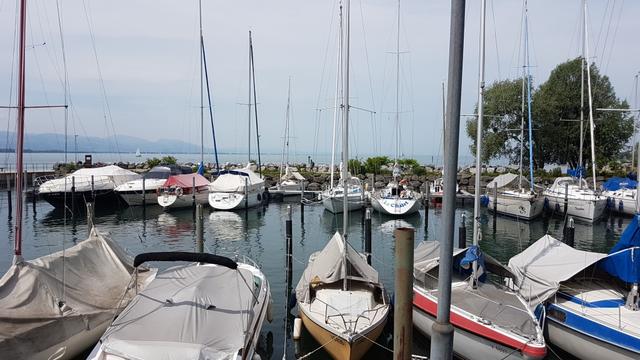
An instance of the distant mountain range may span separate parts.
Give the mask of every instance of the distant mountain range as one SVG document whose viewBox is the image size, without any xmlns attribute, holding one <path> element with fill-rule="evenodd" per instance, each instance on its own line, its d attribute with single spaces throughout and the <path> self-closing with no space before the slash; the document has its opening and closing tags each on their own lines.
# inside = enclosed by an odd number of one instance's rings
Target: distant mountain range
<svg viewBox="0 0 640 360">
<path fill-rule="evenodd" d="M 182 141 L 170 139 L 163 139 L 152 141 L 135 137 L 123 135 L 119 135 L 104 138 L 96 137 L 77 136 L 77 152 L 135 152 L 139 148 L 141 152 L 148 153 L 200 153 L 200 146 Z M 51 133 L 32 134 L 25 134 L 25 142 L 24 146 L 25 152 L 64 152 L 64 135 Z M 0 131 L 0 151 L 15 151 L 16 133 L 12 132 Z M 75 152 L 74 136 L 68 136 L 67 147 L 68 152 Z M 211 148 L 205 148 L 205 152 L 209 153 L 213 151 Z"/>
</svg>

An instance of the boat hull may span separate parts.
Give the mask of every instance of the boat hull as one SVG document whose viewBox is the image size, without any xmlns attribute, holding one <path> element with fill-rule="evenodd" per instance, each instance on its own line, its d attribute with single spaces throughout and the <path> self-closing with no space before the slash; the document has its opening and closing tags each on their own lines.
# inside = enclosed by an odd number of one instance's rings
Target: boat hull
<svg viewBox="0 0 640 360">
<path fill-rule="evenodd" d="M 606 198 L 601 198 L 592 200 L 588 199 L 583 199 L 568 197 L 567 214 L 579 220 L 587 222 L 595 222 L 602 216 L 606 207 Z M 549 207 L 557 212 L 563 213 L 565 200 L 564 195 L 560 196 L 553 194 L 545 194 L 545 196 L 548 201 Z"/>
<path fill-rule="evenodd" d="M 192 207 L 194 205 L 194 201 L 191 194 L 183 194 L 179 196 L 174 194 L 163 193 L 157 197 L 157 201 L 160 206 L 162 206 L 164 210 Z M 208 203 L 208 193 L 205 191 L 196 193 L 195 200 L 196 203 L 204 205 Z"/>
<path fill-rule="evenodd" d="M 498 194 L 497 204 L 495 198 L 492 194 L 488 196 L 489 198 L 488 210 L 493 211 L 495 206 L 495 210 L 498 214 L 518 218 L 518 219 L 531 220 L 540 216 L 544 208 L 544 197 L 536 197 L 531 199 L 522 197 Z"/>
<path fill-rule="evenodd" d="M 416 199 L 390 198 L 386 199 L 384 198 L 380 198 L 372 197 L 371 202 L 373 209 L 383 214 L 393 216 L 400 216 L 412 214 L 418 211 L 420 207 L 420 201 Z"/>
<path fill-rule="evenodd" d="M 91 191 L 81 192 L 75 192 L 75 196 L 70 192 L 47 192 L 39 193 L 38 196 L 39 196 L 57 209 L 61 209 L 65 208 L 65 202 L 67 208 L 71 208 L 72 204 L 77 208 L 84 208 L 86 202 L 91 202 L 94 198 L 95 206 L 101 209 L 110 208 L 116 208 L 126 204 L 114 190 L 97 190 L 92 193 Z"/>
<path fill-rule="evenodd" d="M 322 201 L 325 209 L 335 214 L 342 213 L 344 209 L 343 203 L 343 197 L 325 197 Z M 353 211 L 362 209 L 363 205 L 363 199 L 359 196 L 356 197 L 352 196 L 348 198 L 348 210 Z"/>
<path fill-rule="evenodd" d="M 219 192 L 212 192 L 208 194 L 208 203 L 213 209 L 220 210 L 237 210 L 255 207 L 261 204 L 263 200 L 263 195 L 259 192 L 250 192 L 247 194 Z"/>
<path fill-rule="evenodd" d="M 454 327 L 453 350 L 458 356 L 468 359 L 543 359 L 546 355 L 546 347 L 529 347 L 526 342 L 517 342 L 493 330 L 491 325 L 485 325 L 481 323 L 467 318 L 455 311 L 455 307 L 451 307 L 451 323 Z M 414 326 L 424 335 L 432 338 L 432 327 L 436 320 L 437 304 L 429 298 L 423 295 L 414 286 L 413 317 Z M 493 338 L 500 338 L 504 341 L 498 341 Z"/>
<path fill-rule="evenodd" d="M 142 191 L 118 191 L 119 196 L 130 206 L 139 206 L 153 204 L 157 204 L 158 200 L 157 190 L 152 189 L 150 190 L 146 190 L 144 196 L 143 195 Z"/>
<path fill-rule="evenodd" d="M 374 343 L 369 339 L 375 340 L 379 337 L 383 330 L 387 320 L 385 319 L 367 332 L 360 336 L 352 342 L 350 342 L 343 338 L 334 334 L 315 322 L 302 311 L 300 311 L 300 316 L 306 329 L 314 338 L 320 344 L 326 344 L 324 348 L 331 356 L 333 359 L 346 360 L 355 360 L 362 359 L 367 352 Z"/>
<path fill-rule="evenodd" d="M 635 215 L 636 211 L 636 200 L 628 197 L 624 197 L 624 195 L 617 192 L 610 192 L 606 191 L 601 194 L 611 200 L 611 205 L 610 209 L 615 212 L 622 214 L 629 215 Z"/>
</svg>

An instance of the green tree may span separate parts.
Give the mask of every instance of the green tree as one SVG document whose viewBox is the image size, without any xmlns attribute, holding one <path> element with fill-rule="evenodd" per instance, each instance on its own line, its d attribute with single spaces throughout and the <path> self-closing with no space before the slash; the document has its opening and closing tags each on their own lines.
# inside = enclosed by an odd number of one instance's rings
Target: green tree
<svg viewBox="0 0 640 360">
<path fill-rule="evenodd" d="M 388 157 L 384 156 L 378 156 L 374 157 L 368 157 L 364 164 L 365 170 L 368 173 L 372 173 L 379 174 L 382 166 L 388 164 L 390 161 Z"/>
<path fill-rule="evenodd" d="M 163 158 L 162 156 L 161 163 L 163 164 L 170 165 L 174 165 L 177 163 L 177 159 L 175 157 L 171 156 L 164 156 Z"/>
</svg>

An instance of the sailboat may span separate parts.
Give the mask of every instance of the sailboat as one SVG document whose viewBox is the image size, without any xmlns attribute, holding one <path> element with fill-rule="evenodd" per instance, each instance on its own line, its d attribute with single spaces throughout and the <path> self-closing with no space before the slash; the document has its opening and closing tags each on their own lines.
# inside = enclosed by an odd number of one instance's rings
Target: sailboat
<svg viewBox="0 0 640 360">
<path fill-rule="evenodd" d="M 139 148 L 137 148 L 135 155 L 137 157 L 141 157 L 142 155 Z"/>
<path fill-rule="evenodd" d="M 442 177 L 437 178 L 429 184 L 429 192 L 431 199 L 431 201 L 437 204 L 441 204 L 443 200 L 444 194 L 444 167 L 442 170 Z M 442 140 L 442 150 L 444 156 L 445 142 L 444 144 L 445 134 L 446 121 L 445 108 L 445 85 L 443 81 L 442 86 Z M 455 190 L 456 194 L 460 194 L 460 190 L 457 181 Z"/>
<path fill-rule="evenodd" d="M 516 276 L 516 282 L 520 287 L 522 295 L 543 319 L 549 342 L 578 358 L 587 360 L 604 359 L 640 359 L 640 295 L 638 291 L 640 280 L 640 199 L 636 199 L 636 215 L 608 254 L 578 250 L 548 235 L 544 236 L 522 252 L 509 260 L 509 267 Z"/>
<path fill-rule="evenodd" d="M 481 234 L 479 226 L 480 214 L 480 177 L 476 175 L 476 184 L 474 208 L 473 246 L 454 250 L 451 296 L 450 321 L 454 328 L 453 351 L 464 359 L 543 359 L 546 355 L 546 347 L 543 334 L 533 313 L 515 288 L 507 286 L 501 281 L 492 281 L 487 272 L 502 279 L 507 278 L 515 279 L 515 275 L 500 263 L 481 251 L 478 246 Z M 414 261 L 414 284 L 413 317 L 415 327 L 427 336 L 432 336 L 439 304 L 438 281 L 440 243 L 435 241 L 425 242 L 419 244 L 415 250 Z M 482 0 L 481 9 L 480 64 L 476 161 L 476 169 L 481 169 L 482 131 L 484 83 L 485 24 L 486 0 Z"/>
<path fill-rule="evenodd" d="M 528 42 L 528 12 L 525 8 L 524 21 L 524 59 L 522 85 L 522 104 L 520 138 L 520 171 L 519 176 L 512 174 L 503 174 L 493 179 L 486 187 L 489 200 L 488 209 L 494 209 L 499 214 L 510 216 L 525 220 L 531 220 L 537 217 L 542 213 L 544 206 L 544 198 L 541 193 L 542 189 L 535 184 L 533 166 L 533 142 L 531 98 L 531 83 Z M 524 124 L 525 112 L 525 88 L 526 93 L 529 151 L 529 181 L 523 175 Z"/>
<path fill-rule="evenodd" d="M 333 129 L 332 138 L 332 152 L 330 174 L 330 187 L 321 192 L 319 196 L 325 209 L 335 214 L 340 213 L 347 209 L 347 211 L 360 210 L 364 206 L 365 194 L 362 183 L 359 178 L 352 176 L 348 171 L 348 159 L 340 162 L 340 177 L 337 182 L 334 181 L 335 176 L 335 156 L 337 132 L 336 133 L 337 124 L 341 119 L 344 123 L 343 111 L 340 110 L 339 99 L 343 98 L 344 92 L 349 90 L 344 88 L 344 69 L 342 68 L 343 60 L 343 21 L 342 14 L 340 11 L 339 20 L 340 34 L 338 56 L 338 64 L 336 80 L 336 99 L 334 109 Z M 342 205 L 345 200 L 348 206 Z"/>
<path fill-rule="evenodd" d="M 398 1 L 397 35 L 396 42 L 396 109 L 395 130 L 396 134 L 395 141 L 395 158 L 393 172 L 393 179 L 385 188 L 373 192 L 371 196 L 371 202 L 373 209 L 383 214 L 389 215 L 400 216 L 412 214 L 418 211 L 420 207 L 420 194 L 406 187 L 406 180 L 400 180 L 401 172 L 398 162 L 400 143 L 400 126 L 399 117 L 400 111 L 399 107 L 400 65 L 400 1 Z"/>
<path fill-rule="evenodd" d="M 261 175 L 260 144 L 257 111 L 257 101 L 255 79 L 255 73 L 251 30 L 249 32 L 249 101 L 247 105 L 249 109 L 248 124 L 248 161 L 247 166 L 241 169 L 218 171 L 216 180 L 209 184 L 209 191 L 208 200 L 209 204 L 213 209 L 220 210 L 231 210 L 246 209 L 257 206 L 265 201 L 265 182 Z M 251 159 L 251 152 L 252 104 L 255 117 L 257 147 L 258 157 L 258 174 L 252 170 Z"/>
<path fill-rule="evenodd" d="M 357 252 L 347 241 L 347 234 L 349 214 L 346 191 L 343 195 L 343 233 L 336 232 L 322 250 L 311 255 L 307 266 L 296 287 L 296 297 L 300 316 L 305 327 L 318 343 L 322 344 L 330 355 L 335 359 L 343 359 L 356 360 L 362 358 L 380 335 L 386 323 L 389 312 L 389 305 L 383 285 L 379 279 L 377 271 L 366 262 L 364 255 Z M 350 0 L 346 0 L 345 9 L 345 32 L 339 35 L 345 39 L 345 53 L 343 58 L 344 84 L 342 137 L 343 147 L 342 152 L 343 162 L 347 163 L 348 155 L 349 85 Z M 347 172 L 344 166 L 341 175 L 346 178 Z M 340 15 L 342 12 L 342 4 L 340 4 Z"/>
<path fill-rule="evenodd" d="M 282 157 L 280 168 L 279 179 L 277 183 L 269 189 L 269 193 L 280 194 L 283 196 L 289 196 L 301 194 L 305 180 L 305 178 L 299 173 L 297 168 L 290 166 L 289 161 L 290 126 L 291 110 L 291 78 L 289 78 L 287 103 L 285 121 L 284 139 Z"/>
<path fill-rule="evenodd" d="M 25 86 L 26 13 L 27 7 L 26 0 L 21 0 L 19 6 L 19 47 L 16 161 L 16 184 L 15 235 L 13 264 L 0 279 L 0 356 L 4 359 L 72 359 L 97 341 L 110 322 L 131 299 L 134 289 L 128 287 L 133 268 L 126 253 L 114 242 L 93 227 L 87 239 L 67 249 L 31 260 L 25 260 L 22 255 L 23 235 L 22 220 L 24 212 L 23 205 L 24 164 Z M 150 272 L 142 272 L 141 285 Z"/>
<path fill-rule="evenodd" d="M 552 186 L 543 192 L 551 208 L 559 212 L 564 207 L 565 199 L 567 199 L 567 215 L 586 222 L 593 222 L 599 219 L 603 214 L 606 207 L 606 198 L 597 192 L 596 177 L 595 142 L 591 80 L 590 65 L 586 62 L 589 58 L 588 51 L 588 38 L 587 19 L 585 14 L 583 21 L 583 48 L 581 74 L 581 101 L 580 124 L 580 143 L 579 166 L 575 173 L 571 176 L 556 178 Z M 585 67 L 588 87 L 587 91 L 588 95 L 589 117 L 591 144 L 591 159 L 593 188 L 589 188 L 587 183 L 583 177 L 582 160 L 583 140 L 584 100 L 584 83 Z M 586 10 L 586 1 L 583 8 Z"/>
</svg>

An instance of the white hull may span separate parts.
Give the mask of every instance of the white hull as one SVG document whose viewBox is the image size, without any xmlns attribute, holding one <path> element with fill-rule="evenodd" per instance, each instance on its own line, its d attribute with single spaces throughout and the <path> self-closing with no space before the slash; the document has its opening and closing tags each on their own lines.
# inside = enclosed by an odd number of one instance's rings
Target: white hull
<svg viewBox="0 0 640 360">
<path fill-rule="evenodd" d="M 123 200 L 130 206 L 143 206 L 143 196 L 142 192 L 122 192 L 118 191 L 118 193 Z M 158 196 L 156 190 L 146 190 L 146 194 L 144 198 L 146 205 L 158 203 Z"/>
<path fill-rule="evenodd" d="M 568 199 L 567 214 L 579 220 L 582 220 L 588 222 L 595 222 L 602 216 L 606 207 L 606 200 L 603 196 L 596 199 L 582 199 L 569 196 Z M 545 197 L 547 198 L 550 209 L 559 209 L 560 212 L 564 212 L 564 195 L 558 195 L 553 193 L 545 192 Z"/>
<path fill-rule="evenodd" d="M 417 199 L 389 198 L 380 198 L 372 197 L 371 202 L 373 209 L 383 214 L 395 216 L 399 216 L 412 214 L 418 211 L 420 207 L 420 201 Z"/>
<path fill-rule="evenodd" d="M 157 197 L 157 203 L 165 209 L 173 209 L 191 207 L 193 206 L 193 199 L 191 194 L 183 194 L 179 196 L 174 194 L 163 193 Z M 208 203 L 208 192 L 204 191 L 196 193 L 195 199 L 196 203 L 204 205 Z"/>
<path fill-rule="evenodd" d="M 339 213 L 343 213 L 344 207 L 343 196 L 337 196 L 335 197 L 324 197 L 322 201 L 325 208 L 329 211 L 335 214 Z M 348 196 L 348 210 L 353 211 L 362 209 L 364 203 L 362 197 L 359 195 L 355 196 Z"/>
<path fill-rule="evenodd" d="M 247 194 L 219 192 L 212 192 L 208 194 L 208 203 L 213 209 L 220 210 L 235 210 L 249 208 L 257 206 L 262 203 L 262 193 L 255 191 Z"/>
<path fill-rule="evenodd" d="M 635 215 L 636 211 L 636 201 L 635 197 L 636 191 L 634 190 L 624 190 L 620 191 L 606 191 L 602 192 L 602 196 L 611 199 L 611 210 L 620 213 L 630 215 Z"/>
<path fill-rule="evenodd" d="M 489 199 L 488 209 L 493 211 L 495 203 L 497 213 L 500 214 L 513 217 L 520 219 L 530 220 L 539 216 L 542 212 L 544 208 L 544 197 L 541 196 L 531 197 L 526 194 L 522 196 L 500 193 L 498 193 L 497 205 L 495 202 L 495 198 L 493 194 L 488 195 Z"/>
</svg>

